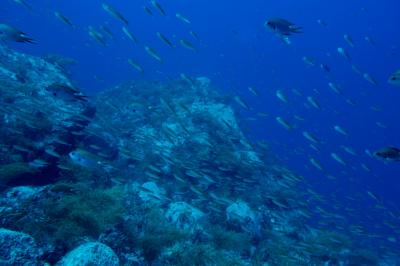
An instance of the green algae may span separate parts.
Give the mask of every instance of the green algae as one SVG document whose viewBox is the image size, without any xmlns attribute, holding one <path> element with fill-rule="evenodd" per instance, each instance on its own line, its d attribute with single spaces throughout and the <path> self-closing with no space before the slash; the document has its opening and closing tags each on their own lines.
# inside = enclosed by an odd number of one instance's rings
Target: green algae
<svg viewBox="0 0 400 266">
<path fill-rule="evenodd" d="M 6 184 L 9 182 L 15 181 L 22 176 L 26 174 L 34 174 L 36 171 L 36 169 L 29 166 L 29 164 L 24 162 L 17 162 L 13 163 L 1 165 L 0 166 L 0 184 Z"/>
</svg>

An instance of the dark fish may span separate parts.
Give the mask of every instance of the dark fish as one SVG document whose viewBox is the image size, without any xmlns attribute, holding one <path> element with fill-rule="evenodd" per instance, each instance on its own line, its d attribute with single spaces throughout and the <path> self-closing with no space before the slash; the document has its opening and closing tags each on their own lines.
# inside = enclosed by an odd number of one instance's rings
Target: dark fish
<svg viewBox="0 0 400 266">
<path fill-rule="evenodd" d="M 0 40 L 5 41 L 11 41 L 25 43 L 36 43 L 36 41 L 28 36 L 28 35 L 16 28 L 12 26 L 5 24 L 0 24 Z"/>
<path fill-rule="evenodd" d="M 49 86 L 46 89 L 44 89 L 55 97 L 68 101 L 76 101 L 74 100 L 83 101 L 87 101 L 87 96 L 83 95 L 79 90 L 70 86 L 62 84 L 54 84 Z"/>
<path fill-rule="evenodd" d="M 57 12 L 54 12 L 54 14 L 60 21 L 69 26 L 74 27 L 73 23 L 65 16 L 59 12 L 55 11 Z"/>
<path fill-rule="evenodd" d="M 153 0 L 151 2 L 154 7 L 163 15 L 164 15 L 165 17 L 166 13 L 164 9 L 157 1 Z"/>
<path fill-rule="evenodd" d="M 104 3 L 102 5 L 103 9 L 107 12 L 112 16 L 117 19 L 121 21 L 126 25 L 130 24 L 129 23 L 129 21 L 115 8 L 114 7 Z"/>
<path fill-rule="evenodd" d="M 281 18 L 273 18 L 265 22 L 265 26 L 269 28 L 274 32 L 280 35 L 286 36 L 290 36 L 294 33 L 301 33 L 302 28 L 297 26 L 293 23 Z"/>
<path fill-rule="evenodd" d="M 375 152 L 374 153 L 375 156 L 380 157 L 385 159 L 390 160 L 400 161 L 400 149 L 399 149 L 395 147 L 385 147 L 380 149 Z"/>
</svg>

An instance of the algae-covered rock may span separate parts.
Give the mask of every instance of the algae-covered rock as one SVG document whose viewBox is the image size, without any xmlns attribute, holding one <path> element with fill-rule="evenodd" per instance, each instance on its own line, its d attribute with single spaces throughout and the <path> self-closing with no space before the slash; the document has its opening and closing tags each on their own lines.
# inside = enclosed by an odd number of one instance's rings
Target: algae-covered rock
<svg viewBox="0 0 400 266">
<path fill-rule="evenodd" d="M 257 234 L 260 226 L 257 213 L 252 210 L 247 203 L 241 201 L 233 203 L 229 206 L 228 206 L 226 210 L 226 214 L 227 222 L 236 227 L 246 231 L 252 234 Z"/>
<path fill-rule="evenodd" d="M 139 188 L 141 189 L 139 192 L 139 196 L 144 202 L 159 203 L 163 202 L 165 199 L 165 190 L 161 188 L 154 182 L 146 182 Z"/>
<path fill-rule="evenodd" d="M 193 231 L 200 228 L 200 220 L 206 215 L 202 211 L 184 202 L 176 202 L 170 204 L 166 213 L 166 218 L 179 229 Z"/>
<path fill-rule="evenodd" d="M 112 266 L 116 266 L 120 265 L 119 263 L 119 259 L 111 248 L 101 243 L 97 242 L 90 242 L 77 247 L 66 255 L 55 265 L 60 266 L 90 266 L 95 265 Z"/>
<path fill-rule="evenodd" d="M 61 67 L 40 58 L 16 52 L 0 45 L 0 156 L 0 175 L 2 184 L 17 183 L 22 179 L 40 183 L 45 183 L 54 178 L 57 171 L 56 165 L 60 158 L 74 148 L 76 141 L 81 138 L 81 132 L 89 122 L 94 110 L 68 78 Z M 39 180 L 38 175 L 44 172 L 48 173 Z"/>
<path fill-rule="evenodd" d="M 0 265 L 8 266 L 17 265 L 35 266 L 36 265 L 43 265 L 45 264 L 40 262 L 39 258 L 41 255 L 41 250 L 37 246 L 34 239 L 30 236 L 26 234 L 1 228 L 0 231 Z"/>
</svg>

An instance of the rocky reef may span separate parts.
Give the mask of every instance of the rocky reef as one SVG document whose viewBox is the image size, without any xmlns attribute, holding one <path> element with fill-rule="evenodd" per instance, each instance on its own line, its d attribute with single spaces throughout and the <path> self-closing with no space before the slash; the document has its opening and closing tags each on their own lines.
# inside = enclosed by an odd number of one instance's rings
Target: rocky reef
<svg viewBox="0 0 400 266">
<path fill-rule="evenodd" d="M 73 85 L 59 64 L 44 59 L 21 54 L 2 47 L 0 51 L 0 96 L 1 104 L 0 175 L 2 195 L 0 199 L 0 265 L 238 265 L 397 265 L 394 258 L 365 249 L 347 236 L 326 230 L 318 230 L 307 225 L 310 218 L 310 206 L 301 189 L 303 179 L 273 160 L 273 156 L 264 145 L 251 143 L 241 131 L 235 110 L 230 106 L 231 98 L 220 95 L 207 78 L 184 77 L 165 83 L 131 81 L 102 92 L 89 100 Z"/>
<path fill-rule="evenodd" d="M 41 175 L 52 171 L 54 178 L 58 171 L 57 164 L 62 156 L 69 153 L 81 136 L 81 131 L 88 123 L 94 112 L 94 108 L 89 106 L 88 102 L 84 100 L 84 96 L 72 84 L 65 74 L 62 67 L 42 59 L 18 53 L 0 45 L 0 113 L 1 117 L 0 124 L 0 186 L 20 184 L 45 184 L 55 181 L 46 179 L 52 175 Z"/>
</svg>

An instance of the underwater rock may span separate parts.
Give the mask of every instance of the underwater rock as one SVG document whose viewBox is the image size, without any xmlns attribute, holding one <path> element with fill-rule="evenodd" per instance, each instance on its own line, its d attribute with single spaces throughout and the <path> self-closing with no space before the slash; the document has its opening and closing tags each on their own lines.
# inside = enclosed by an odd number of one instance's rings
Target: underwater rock
<svg viewBox="0 0 400 266">
<path fill-rule="evenodd" d="M 227 222 L 237 228 L 240 228 L 246 232 L 254 234 L 258 233 L 259 223 L 258 219 L 258 215 L 248 206 L 248 204 L 242 201 L 238 201 L 228 206 L 226 210 L 226 214 Z"/>
<path fill-rule="evenodd" d="M 228 207 L 226 211 L 227 219 L 229 221 L 240 221 L 238 222 L 247 221 L 254 221 L 255 219 L 255 214 L 250 208 L 247 203 L 240 201 L 234 203 L 229 206 Z"/>
<path fill-rule="evenodd" d="M 201 227 L 199 223 L 205 215 L 203 212 L 198 209 L 193 207 L 185 202 L 176 202 L 170 204 L 167 211 L 165 215 L 168 220 L 178 228 L 182 230 L 187 230 L 192 232 Z"/>
<path fill-rule="evenodd" d="M 97 242 L 88 242 L 78 247 L 71 251 L 63 257 L 64 258 L 55 265 L 60 266 L 85 266 L 96 265 L 113 266 L 117 266 L 120 264 L 117 256 L 112 249 L 105 245 L 101 243 Z"/>
<path fill-rule="evenodd" d="M 50 183 L 58 171 L 57 164 L 62 156 L 66 155 L 73 149 L 75 144 L 83 135 L 82 131 L 89 122 L 95 110 L 85 99 L 84 95 L 75 87 L 67 77 L 62 68 L 41 58 L 28 55 L 17 52 L 0 45 L 0 159 L 0 184 L 4 185 L 25 184 L 43 184 Z"/>
<path fill-rule="evenodd" d="M 2 228 L 0 230 L 0 264 L 5 266 L 10 265 L 24 265 L 31 266 L 40 265 L 44 265 L 44 263 L 41 263 L 39 259 L 42 253 L 40 249 L 37 246 L 34 239 L 30 236 L 24 233 L 9 230 Z"/>
<path fill-rule="evenodd" d="M 34 198 L 40 197 L 41 192 L 43 192 L 45 188 L 38 187 L 24 186 L 20 186 L 18 187 L 14 187 L 8 190 L 5 195 L 2 196 L 0 202 L 0 209 L 2 208 L 6 208 L 17 209 L 23 204 L 28 201 L 33 199 Z"/>
<path fill-rule="evenodd" d="M 157 203 L 163 202 L 165 199 L 165 191 L 161 188 L 154 182 L 146 182 L 140 187 L 139 196 L 144 202 L 148 202 Z"/>
</svg>

